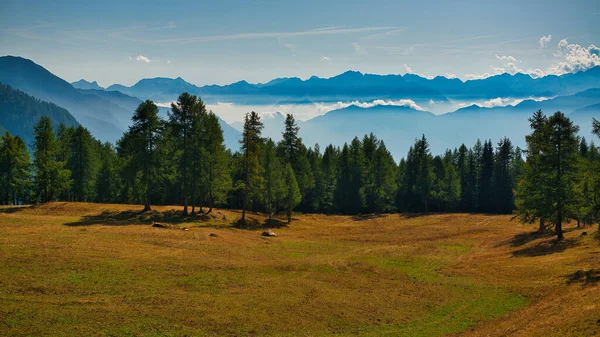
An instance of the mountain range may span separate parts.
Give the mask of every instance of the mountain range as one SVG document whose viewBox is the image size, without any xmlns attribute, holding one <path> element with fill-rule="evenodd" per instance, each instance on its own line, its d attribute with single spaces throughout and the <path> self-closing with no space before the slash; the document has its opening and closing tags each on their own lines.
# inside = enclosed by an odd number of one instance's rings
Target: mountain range
<svg viewBox="0 0 600 337">
<path fill-rule="evenodd" d="M 465 107 L 442 115 L 435 115 L 416 105 L 408 106 L 364 104 L 345 106 L 306 121 L 298 121 L 304 141 L 308 146 L 319 142 L 322 147 L 330 143 L 339 145 L 372 132 L 385 141 L 387 146 L 396 158 L 403 157 L 415 138 L 425 134 L 430 141 L 432 152 L 437 153 L 463 143 L 471 145 L 479 138 L 497 141 L 506 135 L 518 146 L 524 147 L 524 136 L 530 131 L 527 119 L 539 108 L 549 114 L 559 110 L 569 115 L 581 128 L 581 135 L 591 138 L 591 117 L 600 118 L 600 66 L 586 71 L 558 76 L 552 75 L 535 79 L 523 74 L 503 74 L 479 80 L 463 81 L 439 76 L 431 79 L 412 74 L 400 75 L 372 75 L 351 71 L 326 79 L 313 76 L 306 80 L 295 78 L 280 78 L 264 83 L 253 84 L 243 81 L 224 86 L 212 85 L 199 87 L 180 78 L 158 78 L 144 79 L 130 87 L 114 84 L 105 89 L 96 83 L 82 80 L 69 84 L 32 61 L 18 57 L 0 57 L 0 82 L 39 100 L 53 103 L 61 112 L 56 114 L 64 117 L 66 112 L 74 117 L 72 122 L 84 125 L 100 140 L 116 141 L 129 126 L 134 109 L 145 99 L 166 103 L 174 100 L 184 91 L 200 95 L 205 103 L 230 102 L 239 105 L 264 103 L 274 107 L 280 104 L 302 104 L 309 106 L 316 103 L 403 99 L 403 100 L 461 102 Z M 277 140 L 281 138 L 285 116 L 276 110 L 263 115 L 263 135 Z M 227 147 L 234 150 L 239 148 L 238 141 L 242 125 L 239 121 L 229 125 L 220 119 Z M 489 107 L 468 103 L 484 99 L 510 98 L 519 104 Z M 160 113 L 166 119 L 169 108 L 167 104 L 161 104 Z M 27 128 L 16 129 L 13 122 L 8 130 L 20 134 Z"/>
</svg>

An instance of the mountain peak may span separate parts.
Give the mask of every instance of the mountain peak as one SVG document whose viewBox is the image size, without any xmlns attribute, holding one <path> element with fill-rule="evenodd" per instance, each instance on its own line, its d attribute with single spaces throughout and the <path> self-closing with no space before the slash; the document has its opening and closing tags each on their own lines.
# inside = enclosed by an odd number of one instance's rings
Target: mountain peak
<svg viewBox="0 0 600 337">
<path fill-rule="evenodd" d="M 97 81 L 90 82 L 85 80 L 86 79 L 80 79 L 80 80 L 76 82 L 72 82 L 71 85 L 77 89 L 88 89 L 103 90 L 106 88 L 104 88 L 99 85 L 98 85 Z"/>
</svg>

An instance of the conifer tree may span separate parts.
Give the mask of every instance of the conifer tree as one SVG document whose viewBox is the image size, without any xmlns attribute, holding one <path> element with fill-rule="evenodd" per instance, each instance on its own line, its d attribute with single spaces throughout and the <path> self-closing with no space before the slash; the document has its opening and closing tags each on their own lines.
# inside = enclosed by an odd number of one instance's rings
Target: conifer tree
<svg viewBox="0 0 600 337">
<path fill-rule="evenodd" d="M 336 189 L 338 170 L 338 150 L 333 145 L 329 145 L 325 148 L 321 164 L 322 179 L 323 183 L 322 194 L 320 204 L 320 209 L 327 213 L 333 213 L 336 209 Z"/>
<path fill-rule="evenodd" d="M 261 195 L 268 214 L 269 220 L 272 220 L 272 215 L 276 212 L 277 207 L 281 205 L 283 201 L 285 188 L 283 178 L 284 178 L 281 164 L 277 155 L 275 143 L 269 138 L 264 144 L 261 157 L 263 170 L 263 188 Z"/>
<path fill-rule="evenodd" d="M 207 114 L 205 105 L 198 97 L 185 92 L 179 96 L 177 103 L 172 103 L 169 115 L 169 125 L 176 144 L 176 152 L 179 156 L 179 163 L 178 168 L 179 180 L 182 186 L 183 215 L 188 216 L 188 208 L 191 197 L 192 213 L 195 211 L 197 193 L 199 188 L 199 182 L 203 180 L 199 175 L 201 169 L 202 161 L 201 155 L 203 146 L 201 137 L 204 135 L 202 128 L 202 120 Z"/>
<path fill-rule="evenodd" d="M 245 115 L 244 126 L 242 137 L 240 141 L 241 147 L 243 154 L 243 181 L 239 182 L 237 186 L 241 186 L 242 196 L 242 216 L 240 220 L 242 224 L 245 222 L 246 209 L 251 206 L 251 201 L 259 196 L 262 183 L 262 168 L 259 159 L 261 148 L 263 141 L 261 137 L 262 130 L 264 126 L 260 120 L 260 116 L 253 111 Z"/>
<path fill-rule="evenodd" d="M 97 168 L 98 160 L 93 137 L 87 129 L 80 125 L 74 129 L 69 139 L 69 143 L 70 153 L 67 159 L 67 167 L 71 172 L 72 183 L 71 188 L 71 198 L 76 201 L 88 201 L 93 200 L 95 192 L 95 176 L 97 172 Z"/>
<path fill-rule="evenodd" d="M 283 200 L 286 211 L 288 221 L 288 225 L 292 220 L 292 212 L 295 207 L 300 203 L 302 197 L 295 177 L 294 172 L 289 162 L 285 167 L 283 179 L 284 185 L 284 189 Z"/>
<path fill-rule="evenodd" d="M 130 140 L 130 145 L 128 149 L 131 160 L 131 169 L 141 173 L 141 183 L 144 207 L 144 211 L 151 210 L 150 200 L 158 179 L 158 174 L 160 166 L 160 160 L 157 149 L 162 137 L 161 132 L 163 127 L 163 123 L 158 116 L 158 108 L 151 100 L 147 100 L 139 105 L 132 118 L 133 122 L 126 135 Z"/>
<path fill-rule="evenodd" d="M 219 123 L 218 117 L 212 111 L 206 116 L 205 123 L 205 161 L 207 185 L 208 194 L 209 210 L 206 212 L 210 214 L 214 206 L 215 202 L 224 202 L 227 192 L 231 187 L 231 177 L 228 168 L 228 155 L 224 143 L 223 131 Z"/>
<path fill-rule="evenodd" d="M 480 163 L 481 171 L 479 178 L 479 188 L 478 192 L 479 210 L 482 212 L 491 212 L 494 210 L 493 189 L 493 183 L 492 181 L 494 169 L 494 149 L 491 140 L 484 142 L 483 150 Z"/>
<path fill-rule="evenodd" d="M 508 138 L 503 138 L 498 144 L 495 162 L 494 179 L 494 188 L 496 204 L 496 211 L 499 213 L 507 214 L 511 213 L 514 207 L 513 182 L 511 163 L 513 159 L 513 148 L 512 144 Z"/>
<path fill-rule="evenodd" d="M 35 196 L 43 203 L 53 201 L 57 198 L 59 194 L 69 189 L 71 182 L 70 178 L 71 172 L 65 168 L 65 161 L 58 161 L 57 154 L 57 144 L 50 118 L 45 116 L 40 118 L 34 129 L 34 176 Z"/>
<path fill-rule="evenodd" d="M 27 193 L 30 187 L 31 181 L 31 176 L 30 172 L 31 168 L 29 152 L 23 140 L 18 136 L 13 136 L 6 130 L 0 139 L 0 192 L 0 204 L 15 204 L 26 201 L 28 197 Z"/>
</svg>

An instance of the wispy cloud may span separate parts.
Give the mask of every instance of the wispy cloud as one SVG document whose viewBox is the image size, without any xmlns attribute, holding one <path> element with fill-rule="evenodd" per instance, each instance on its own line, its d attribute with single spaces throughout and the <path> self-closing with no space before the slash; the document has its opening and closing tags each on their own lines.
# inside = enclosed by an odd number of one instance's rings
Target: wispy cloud
<svg viewBox="0 0 600 337">
<path fill-rule="evenodd" d="M 342 28 L 336 27 L 331 27 L 312 30 L 289 32 L 270 32 L 248 33 L 242 33 L 223 35 L 214 35 L 178 38 L 158 39 L 152 39 L 146 40 L 128 37 L 123 34 L 116 36 L 121 39 L 135 41 L 140 43 L 164 45 L 165 44 L 183 44 L 198 43 L 216 41 L 241 40 L 275 38 L 286 38 L 312 36 L 334 35 L 343 34 L 361 33 L 392 30 L 397 29 L 397 27 L 382 26 L 380 27 Z"/>
<path fill-rule="evenodd" d="M 331 61 L 331 58 L 326 56 L 322 56 L 324 57 L 321 57 L 321 61 L 324 61 L 328 62 L 326 61 Z"/>
<path fill-rule="evenodd" d="M 552 40 L 552 36 L 550 35 L 546 36 L 542 36 L 539 40 L 539 44 L 541 48 L 547 47 L 545 46 Z"/>
<path fill-rule="evenodd" d="M 501 56 L 497 54 L 495 55 L 496 59 L 500 60 L 505 61 L 517 62 L 517 59 L 512 56 Z"/>
<path fill-rule="evenodd" d="M 353 42 L 352 45 L 353 48 L 357 54 L 365 55 L 368 54 L 368 53 L 364 47 L 360 44 L 357 42 Z"/>
</svg>

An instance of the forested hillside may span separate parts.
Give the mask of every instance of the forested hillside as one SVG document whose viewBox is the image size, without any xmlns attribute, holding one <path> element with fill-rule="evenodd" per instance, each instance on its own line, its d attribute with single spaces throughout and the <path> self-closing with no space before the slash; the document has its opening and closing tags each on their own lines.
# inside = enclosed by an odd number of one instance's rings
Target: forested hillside
<svg viewBox="0 0 600 337">
<path fill-rule="evenodd" d="M 68 126 L 75 126 L 79 125 L 76 119 L 66 110 L 52 103 L 41 101 L 18 90 L 16 90 L 7 85 L 0 83 L 0 128 L 8 131 L 14 135 L 21 135 L 24 141 L 28 146 L 33 144 L 33 128 L 42 116 L 46 116 L 50 117 L 55 127 L 61 124 Z"/>
</svg>

